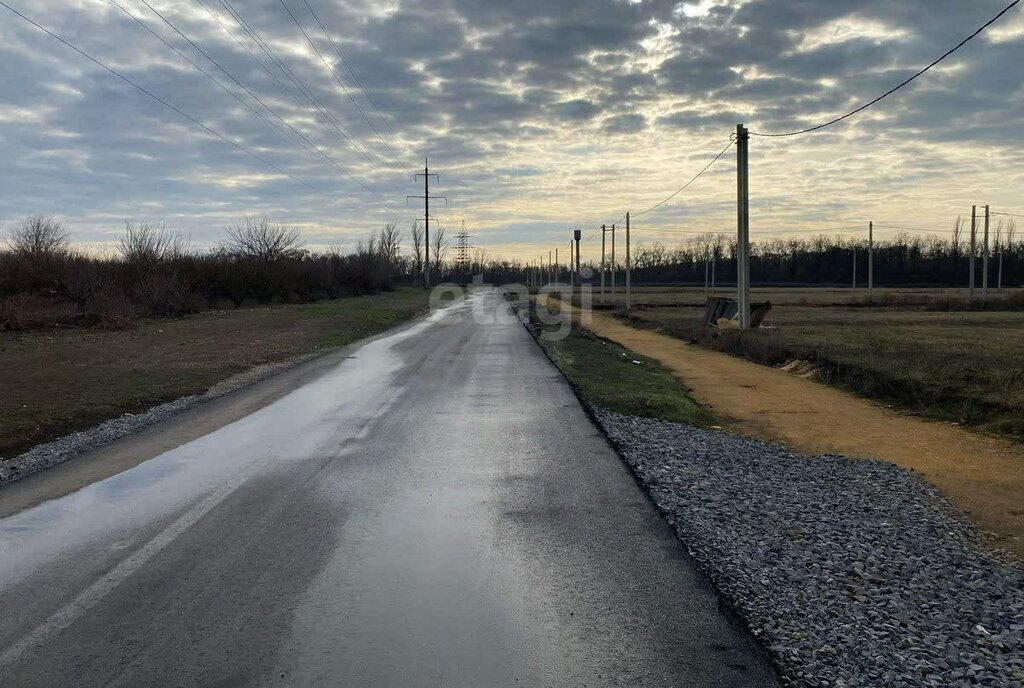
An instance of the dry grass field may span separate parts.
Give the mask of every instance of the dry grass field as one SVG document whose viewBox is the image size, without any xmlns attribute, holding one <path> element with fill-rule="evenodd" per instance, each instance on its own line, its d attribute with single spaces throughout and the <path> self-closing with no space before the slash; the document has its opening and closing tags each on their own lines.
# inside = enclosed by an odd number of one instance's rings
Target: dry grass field
<svg viewBox="0 0 1024 688">
<path fill-rule="evenodd" d="M 616 308 L 616 316 L 634 325 L 655 329 L 709 348 L 740 355 L 760 363 L 777 366 L 794 361 L 808 362 L 800 368 L 823 380 L 871 398 L 878 399 L 926 417 L 957 422 L 1000 435 L 1024 439 L 1024 308 L 1014 307 L 1024 294 L 1019 290 L 991 294 L 990 307 L 1003 300 L 1006 310 L 956 310 L 966 297 L 965 290 L 875 290 L 875 305 L 867 305 L 865 290 L 782 288 L 754 290 L 754 301 L 770 300 L 776 306 L 763 330 L 746 333 L 710 330 L 702 324 L 703 289 L 640 288 L 634 291 L 634 309 L 628 313 Z M 625 305 L 621 292 L 607 302 L 612 308 Z"/>
<path fill-rule="evenodd" d="M 12 456 L 30 446 L 126 413 L 135 413 L 186 395 L 202 393 L 221 380 L 263 364 L 274 363 L 320 350 L 340 346 L 391 328 L 427 309 L 429 293 L 421 289 L 403 288 L 390 293 L 307 304 L 258 307 L 223 311 L 207 311 L 183 318 L 145 320 L 129 330 L 108 330 L 89 328 L 21 333 L 0 332 L 0 368 L 3 372 L 4 392 L 0 397 L 0 456 Z"/>
</svg>

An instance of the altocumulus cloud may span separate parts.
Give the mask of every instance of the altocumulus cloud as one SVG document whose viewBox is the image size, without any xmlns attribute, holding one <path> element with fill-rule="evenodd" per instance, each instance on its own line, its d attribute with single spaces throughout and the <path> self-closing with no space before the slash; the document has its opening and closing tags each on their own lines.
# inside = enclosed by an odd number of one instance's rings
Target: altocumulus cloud
<svg viewBox="0 0 1024 688">
<path fill-rule="evenodd" d="M 264 212 L 302 228 L 311 244 L 349 243 L 388 220 L 407 226 L 418 213 L 403 201 L 414 189 L 410 176 L 428 154 L 452 203 L 444 221 L 466 220 L 483 248 L 519 254 L 561 243 L 570 227 L 614 220 L 626 210 L 645 207 L 679 186 L 723 147 L 737 121 L 759 131 L 797 128 L 839 114 L 885 90 L 934 58 L 1005 5 L 1004 0 L 925 0 L 842 2 L 831 0 L 702 0 L 695 2 L 600 0 L 481 0 L 309 1 L 329 35 L 324 34 L 302 1 L 285 0 L 322 55 L 322 60 L 278 1 L 233 0 L 236 17 L 211 0 L 148 0 L 153 7 L 243 85 L 244 90 L 138 0 L 117 0 L 128 12 L 208 71 L 252 109 L 226 93 L 108 0 L 9 0 L 13 6 L 199 120 L 336 200 L 321 195 L 219 141 L 1 9 L 0 13 L 0 133 L 6 156 L 0 171 L 0 223 L 38 212 L 61 215 L 81 242 L 108 243 L 127 218 L 163 219 L 201 244 L 215 244 L 227 223 L 243 213 Z M 1024 88 L 1017 65 L 1024 63 L 1024 24 L 1019 11 L 920 82 L 859 119 L 821 134 L 790 141 L 755 140 L 752 150 L 753 231 L 766 233 L 872 217 L 907 218 L 939 225 L 974 202 L 1020 208 L 1022 134 L 1005 124 L 1024 109 Z M 638 226 L 665 240 L 673 229 L 729 230 L 734 186 L 728 157 L 682 197 Z"/>
</svg>

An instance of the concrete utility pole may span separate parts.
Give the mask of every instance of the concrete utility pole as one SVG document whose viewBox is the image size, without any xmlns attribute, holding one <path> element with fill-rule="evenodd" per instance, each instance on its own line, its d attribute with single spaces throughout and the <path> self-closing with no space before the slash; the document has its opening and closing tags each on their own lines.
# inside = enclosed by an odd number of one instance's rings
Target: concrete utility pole
<svg viewBox="0 0 1024 688">
<path fill-rule="evenodd" d="M 749 253 L 749 187 L 748 160 L 749 134 L 747 128 L 742 124 L 738 124 L 736 133 L 737 141 L 737 197 L 738 219 L 737 244 L 737 295 L 740 329 L 750 329 L 750 276 Z"/>
<path fill-rule="evenodd" d="M 611 228 L 611 234 L 612 238 L 611 245 L 611 293 L 613 299 L 615 295 L 616 277 L 616 253 L 615 249 L 616 227 L 614 223 Z"/>
<path fill-rule="evenodd" d="M 983 304 L 987 303 L 989 280 L 989 255 L 990 257 L 989 244 L 990 212 L 990 205 L 985 206 L 983 247 L 982 252 L 983 257 L 982 262 L 982 298 Z"/>
<path fill-rule="evenodd" d="M 568 267 L 569 271 L 569 280 L 570 286 L 574 285 L 575 283 L 574 257 L 573 242 L 574 241 L 570 240 L 569 245 L 570 250 L 569 259 L 569 263 Z"/>
<path fill-rule="evenodd" d="M 626 309 L 631 310 L 631 264 L 630 241 L 630 213 L 626 212 L 626 235 L 625 233 L 626 242 Z"/>
<path fill-rule="evenodd" d="M 869 224 L 868 260 L 868 296 L 869 304 L 873 302 L 874 275 L 873 268 L 873 220 Z"/>
<path fill-rule="evenodd" d="M 600 284 L 600 294 L 603 302 L 605 294 L 606 261 L 606 234 L 607 230 L 606 225 L 602 225 L 601 229 L 602 239 L 601 257 L 600 266 L 601 275 Z"/>
<path fill-rule="evenodd" d="M 969 270 L 969 306 L 973 306 L 976 282 L 975 275 L 976 248 L 977 228 L 977 207 L 976 205 L 972 207 Z"/>
<path fill-rule="evenodd" d="M 578 282 L 582 288 L 582 277 L 580 273 L 580 252 L 581 230 L 574 230 L 575 252 L 574 256 L 575 260 L 575 273 L 577 282 Z"/>
<path fill-rule="evenodd" d="M 424 177 L 424 196 L 407 196 L 407 201 L 411 198 L 423 200 L 425 209 L 423 221 L 424 223 L 425 245 L 424 282 L 425 287 L 430 288 L 430 236 L 429 232 L 430 220 L 429 208 L 431 198 L 436 198 L 443 199 L 447 205 L 447 196 L 431 196 L 429 189 L 429 179 L 432 177 L 439 180 L 439 175 L 430 173 L 428 159 L 425 159 L 425 164 L 424 173 L 414 174 L 414 178 Z"/>
</svg>

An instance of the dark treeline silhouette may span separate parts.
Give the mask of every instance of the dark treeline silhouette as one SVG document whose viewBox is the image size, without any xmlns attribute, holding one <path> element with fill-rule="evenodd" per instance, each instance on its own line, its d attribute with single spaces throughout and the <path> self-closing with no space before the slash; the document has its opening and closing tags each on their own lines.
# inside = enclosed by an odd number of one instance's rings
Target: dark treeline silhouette
<svg viewBox="0 0 1024 688">
<path fill-rule="evenodd" d="M 163 317 L 184 315 L 208 308 L 239 306 L 248 303 L 291 303 L 374 293 L 390 289 L 405 276 L 408 267 L 399 256 L 400 233 L 390 224 L 351 251 L 312 252 L 303 247 L 299 231 L 264 217 L 247 217 L 227 228 L 225 242 L 211 251 L 192 250 L 185 236 L 156 224 L 128 222 L 113 256 L 90 256 L 72 248 L 69 234 L 56 219 L 35 215 L 11 228 L 5 248 L 0 249 L 0 330 L 69 325 L 127 326 L 139 317 Z"/>
<path fill-rule="evenodd" d="M 0 329 L 15 330 L 68 326 L 96 326 L 112 328 L 131 326 L 139 317 L 175 317 L 213 308 L 237 308 L 247 304 L 298 303 L 391 291 L 397 285 L 422 285 L 424 280 L 425 244 L 421 230 L 413 224 L 408 252 L 403 252 L 403 235 L 394 224 L 389 223 L 350 250 L 311 251 L 304 247 L 299 231 L 261 216 L 249 216 L 226 228 L 224 242 L 209 251 L 192 248 L 186 236 L 157 224 L 129 221 L 111 256 L 88 255 L 72 247 L 70 233 L 54 217 L 32 216 L 13 226 L 0 246 Z M 523 271 L 520 263 L 497 259 L 485 260 L 482 251 L 462 265 L 449 259 L 449 243 L 443 229 L 431 234 L 429 283 L 453 282 L 467 285 L 478 275 L 488 284 L 503 284 L 522 280 Z"/>
<path fill-rule="evenodd" d="M 776 285 L 852 285 L 855 252 L 858 285 L 866 285 L 868 270 L 868 241 L 823 235 L 804 239 L 771 239 L 751 243 L 751 272 L 754 283 Z M 874 247 L 874 280 L 877 286 L 967 287 L 969 283 L 970 244 L 962 231 L 947 238 L 900 234 L 890 239 L 876 240 Z M 717 284 L 736 283 L 735 242 L 724 235 L 708 235 L 695 238 L 682 245 L 671 247 L 659 243 L 637 246 L 633 254 L 634 282 L 647 284 L 670 283 L 703 284 L 712 263 Z M 1003 287 L 1024 287 L 1024 248 L 1012 220 L 995 227 L 990 239 L 989 286 L 995 289 L 1000 279 Z M 976 250 L 976 283 L 980 287 L 982 276 L 980 236 Z"/>
</svg>

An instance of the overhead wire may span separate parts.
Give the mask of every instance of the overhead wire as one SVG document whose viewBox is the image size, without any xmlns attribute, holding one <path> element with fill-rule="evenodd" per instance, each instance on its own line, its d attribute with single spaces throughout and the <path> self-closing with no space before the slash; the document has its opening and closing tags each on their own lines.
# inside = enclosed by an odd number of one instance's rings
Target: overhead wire
<svg viewBox="0 0 1024 688">
<path fill-rule="evenodd" d="M 247 22 L 228 0 L 218 0 L 232 18 L 237 23 L 256 45 L 295 86 L 298 91 L 313 108 L 317 110 L 342 137 L 351 143 L 353 147 L 380 173 L 385 173 L 377 161 L 371 158 L 371 152 L 360 145 L 356 139 L 326 107 L 316 96 L 308 86 L 287 65 L 259 33 L 256 29 Z"/>
<path fill-rule="evenodd" d="M 631 215 L 631 217 L 640 217 L 649 213 L 661 207 L 676 197 L 709 171 L 711 167 L 717 163 L 734 144 L 736 141 L 731 138 L 727 146 L 699 172 L 682 186 L 667 197 L 661 201 L 642 211 Z"/>
<path fill-rule="evenodd" d="M 753 136 L 775 138 L 798 136 L 820 130 L 838 123 L 854 116 L 864 111 L 913 82 L 952 55 L 995 23 L 1021 2 L 1023 0 L 1015 0 L 974 32 L 940 57 L 907 79 L 881 95 L 853 110 L 843 115 L 826 122 L 800 130 L 778 133 L 748 132 Z"/>
<path fill-rule="evenodd" d="M 334 79 L 342 89 L 345 94 L 352 102 L 363 119 L 370 127 L 379 139 L 388 149 L 393 156 L 397 153 L 394 149 L 368 117 L 353 95 L 350 92 L 347 87 L 337 74 L 335 69 L 326 59 L 320 51 L 313 40 L 284 0 L 279 0 L 279 2 L 286 11 L 294 23 L 298 28 L 321 61 Z"/>
<path fill-rule="evenodd" d="M 388 117 L 385 116 L 360 79 L 340 50 L 336 41 L 327 29 L 313 8 L 308 0 L 302 0 L 314 19 L 330 42 L 339 60 L 345 67 L 348 72 L 382 121 L 390 130 L 393 137 L 395 132 Z"/>
<path fill-rule="evenodd" d="M 141 27 L 155 37 L 208 79 L 256 115 L 273 127 L 289 141 L 293 140 L 284 129 L 247 101 L 226 86 L 219 80 L 149 26 L 116 0 L 107 0 Z M 390 203 L 385 197 L 366 185 L 310 140 L 281 117 L 258 96 L 232 77 L 244 90 L 297 136 L 306 149 L 318 155 L 320 159 L 335 167 L 343 176 L 356 183 L 385 202 Z M 221 70 L 229 75 L 221 66 Z"/>
<path fill-rule="evenodd" d="M 40 24 L 8 4 L 4 0 L 0 0 L 0 5 L 21 19 L 83 57 L 172 111 L 209 134 L 239 150 L 270 168 L 314 192 L 336 201 L 343 200 L 336 196 L 310 184 L 237 142 L 222 134 L 131 79 Z"/>
</svg>

